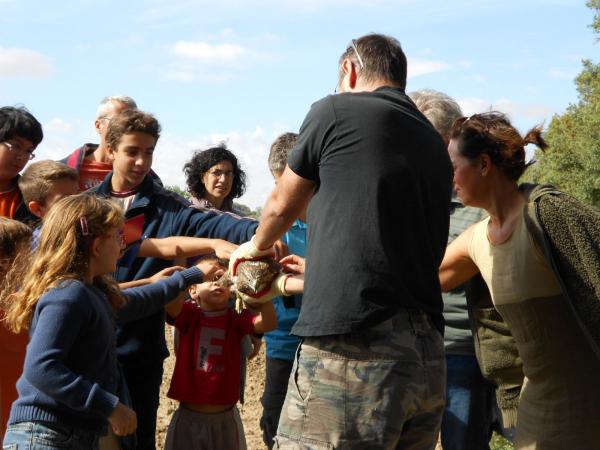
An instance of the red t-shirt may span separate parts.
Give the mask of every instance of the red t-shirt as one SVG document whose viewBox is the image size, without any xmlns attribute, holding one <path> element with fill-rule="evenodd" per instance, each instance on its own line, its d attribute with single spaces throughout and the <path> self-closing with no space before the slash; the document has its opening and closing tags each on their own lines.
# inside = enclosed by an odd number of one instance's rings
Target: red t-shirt
<svg viewBox="0 0 600 450">
<path fill-rule="evenodd" d="M 106 177 L 112 170 L 112 163 L 99 162 L 85 158 L 80 169 L 79 178 L 79 187 L 82 192 L 92 188 L 102 183 Z"/>
<path fill-rule="evenodd" d="M 16 186 L 14 189 L 4 192 L 0 192 L 0 216 L 7 217 L 12 219 L 14 216 L 21 202 L 21 197 L 19 189 Z"/>
<path fill-rule="evenodd" d="M 255 316 L 246 309 L 240 315 L 230 309 L 209 312 L 203 310 L 192 300 L 186 300 L 183 305 L 183 309 L 175 321 L 175 326 L 180 332 L 179 346 L 177 351 L 175 367 L 167 397 L 186 403 L 213 405 L 235 405 L 239 399 L 241 348 L 241 341 L 244 336 L 252 333 Z"/>
</svg>

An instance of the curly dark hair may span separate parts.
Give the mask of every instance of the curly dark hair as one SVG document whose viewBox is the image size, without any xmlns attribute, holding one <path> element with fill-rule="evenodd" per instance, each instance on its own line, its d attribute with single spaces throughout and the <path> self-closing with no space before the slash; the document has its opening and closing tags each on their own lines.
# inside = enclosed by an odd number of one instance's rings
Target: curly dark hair
<svg viewBox="0 0 600 450">
<path fill-rule="evenodd" d="M 228 149 L 223 142 L 217 146 L 202 150 L 195 151 L 191 159 L 184 165 L 183 170 L 186 177 L 186 183 L 188 187 L 188 191 L 196 198 L 201 199 L 205 197 L 206 190 L 202 180 L 205 173 L 213 166 L 225 160 L 230 162 L 233 168 L 233 179 L 231 191 L 224 201 L 221 209 L 226 210 L 232 209 L 233 199 L 240 197 L 244 194 L 246 187 L 246 173 L 240 168 L 237 157 Z"/>
</svg>

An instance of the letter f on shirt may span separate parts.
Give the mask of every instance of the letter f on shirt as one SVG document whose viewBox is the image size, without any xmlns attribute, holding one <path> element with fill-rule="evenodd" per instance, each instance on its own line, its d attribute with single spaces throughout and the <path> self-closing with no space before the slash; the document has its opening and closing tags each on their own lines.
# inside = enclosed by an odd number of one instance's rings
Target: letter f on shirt
<svg viewBox="0 0 600 450">
<path fill-rule="evenodd" d="M 222 345 L 215 345 L 210 342 L 214 339 L 219 339 L 223 340 L 225 337 L 225 330 L 216 328 L 203 327 L 200 333 L 198 350 L 197 369 L 207 372 L 214 371 L 220 366 L 214 366 L 210 361 L 210 356 L 213 355 L 221 356 L 223 353 L 223 349 Z"/>
</svg>

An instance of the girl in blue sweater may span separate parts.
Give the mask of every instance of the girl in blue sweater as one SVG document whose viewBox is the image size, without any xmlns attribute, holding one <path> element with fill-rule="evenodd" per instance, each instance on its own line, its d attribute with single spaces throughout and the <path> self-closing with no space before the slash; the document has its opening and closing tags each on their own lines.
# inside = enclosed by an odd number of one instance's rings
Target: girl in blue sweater
<svg viewBox="0 0 600 450">
<path fill-rule="evenodd" d="M 108 200 L 85 194 L 64 198 L 54 206 L 44 220 L 38 248 L 28 261 L 18 261 L 8 275 L 0 298 L 7 312 L 5 321 L 13 332 L 29 330 L 30 340 L 25 359 L 23 374 L 17 383 L 19 398 L 13 403 L 3 448 L 18 449 L 98 449 L 98 439 L 107 433 L 108 425 L 117 436 L 132 434 L 136 428 L 136 415 L 124 402 L 126 391 L 117 362 L 115 325 L 153 313 L 175 298 L 190 285 L 201 282 L 204 273 L 212 275 L 216 269 L 212 262 L 202 262 L 196 267 L 178 272 L 166 279 L 147 286 L 121 291 L 111 276 L 122 249 L 120 230 L 123 224 L 123 215 L 119 206 Z"/>
</svg>

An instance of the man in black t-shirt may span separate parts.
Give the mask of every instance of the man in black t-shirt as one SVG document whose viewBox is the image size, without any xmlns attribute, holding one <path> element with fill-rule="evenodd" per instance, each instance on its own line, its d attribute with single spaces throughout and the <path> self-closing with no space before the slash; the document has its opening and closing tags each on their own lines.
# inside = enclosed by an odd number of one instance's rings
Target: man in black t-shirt
<svg viewBox="0 0 600 450">
<path fill-rule="evenodd" d="M 447 243 L 452 172 L 444 141 L 405 94 L 406 58 L 397 40 L 375 33 L 352 41 L 340 59 L 338 94 L 314 103 L 301 128 L 298 142 L 291 154 L 286 168 L 266 206 L 255 238 L 233 259 L 254 256 L 271 247 L 308 204 L 309 231 L 303 307 L 292 332 L 303 338 L 280 419 L 276 444 L 288 448 L 330 446 L 337 448 L 399 448 L 434 448 L 444 407 L 445 369 L 442 334 L 443 321 L 438 269 Z"/>
</svg>

